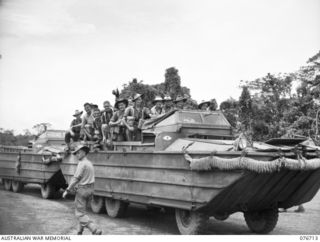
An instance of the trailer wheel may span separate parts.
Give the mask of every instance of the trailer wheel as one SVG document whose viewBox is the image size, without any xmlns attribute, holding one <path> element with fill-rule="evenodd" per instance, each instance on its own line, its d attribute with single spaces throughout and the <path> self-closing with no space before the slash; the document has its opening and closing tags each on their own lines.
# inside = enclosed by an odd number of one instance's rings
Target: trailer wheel
<svg viewBox="0 0 320 242">
<path fill-rule="evenodd" d="M 105 202 L 103 197 L 99 196 L 92 196 L 91 203 L 90 201 L 91 210 L 95 213 L 103 213 L 105 210 L 104 202 Z"/>
<path fill-rule="evenodd" d="M 277 223 L 278 219 L 278 211 L 275 209 L 270 209 L 261 211 L 253 212 L 245 212 L 244 214 L 245 220 L 250 230 L 255 233 L 262 234 L 266 234 L 272 231 L 275 227 Z"/>
<path fill-rule="evenodd" d="M 198 234 L 200 230 L 206 223 L 208 219 L 208 217 L 207 216 L 203 214 L 198 212 L 185 210 L 181 209 L 176 209 L 175 212 L 176 222 L 180 233 L 186 235 Z"/>
<path fill-rule="evenodd" d="M 24 184 L 22 182 L 18 181 L 12 181 L 12 188 L 13 192 L 18 193 L 22 191 L 24 186 Z"/>
<path fill-rule="evenodd" d="M 128 203 L 118 200 L 110 198 L 106 198 L 105 201 L 105 207 L 108 215 L 111 217 L 115 218 L 119 218 L 124 216 L 128 206 Z"/>
<path fill-rule="evenodd" d="M 55 188 L 52 184 L 48 183 L 44 184 L 41 184 L 41 192 L 42 198 L 47 199 L 53 198 L 55 194 L 56 189 Z"/>
<path fill-rule="evenodd" d="M 12 190 L 12 180 L 8 179 L 3 179 L 4 186 L 5 190 L 9 191 Z"/>
</svg>

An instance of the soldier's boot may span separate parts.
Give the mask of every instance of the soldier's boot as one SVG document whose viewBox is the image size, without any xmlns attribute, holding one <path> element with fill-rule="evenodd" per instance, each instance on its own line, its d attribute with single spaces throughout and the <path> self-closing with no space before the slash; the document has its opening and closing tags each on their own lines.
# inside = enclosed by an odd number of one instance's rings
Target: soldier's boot
<svg viewBox="0 0 320 242">
<path fill-rule="evenodd" d="M 298 208 L 293 212 L 301 212 L 301 213 L 305 212 L 305 210 L 303 206 L 304 205 L 299 205 Z"/>
<path fill-rule="evenodd" d="M 82 235 L 84 230 L 84 227 L 79 224 L 77 232 L 77 235 Z"/>
<path fill-rule="evenodd" d="M 90 230 L 93 235 L 100 235 L 102 234 L 102 230 L 98 228 L 97 227 L 94 223 L 90 222 L 87 226 L 89 230 Z"/>
<path fill-rule="evenodd" d="M 283 212 L 287 212 L 287 209 L 281 208 L 279 208 L 279 212 L 282 213 Z"/>
</svg>

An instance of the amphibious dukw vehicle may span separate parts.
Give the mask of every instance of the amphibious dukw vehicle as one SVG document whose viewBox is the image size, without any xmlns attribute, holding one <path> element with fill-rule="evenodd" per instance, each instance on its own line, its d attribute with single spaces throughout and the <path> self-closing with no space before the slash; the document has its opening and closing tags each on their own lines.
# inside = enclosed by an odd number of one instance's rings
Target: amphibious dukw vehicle
<svg viewBox="0 0 320 242">
<path fill-rule="evenodd" d="M 199 111 L 173 111 L 155 119 L 146 121 L 142 128 L 142 141 L 136 142 L 114 142 L 114 150 L 90 152 L 89 159 L 93 162 L 95 170 L 95 184 L 94 197 L 91 203 L 91 207 L 94 212 L 99 213 L 105 210 L 110 217 L 121 217 L 125 215 L 127 206 L 131 203 L 143 204 L 152 208 L 164 208 L 168 210 L 174 209 L 177 226 L 181 234 L 195 234 L 201 232 L 201 228 L 210 216 L 223 221 L 231 214 L 241 211 L 250 230 L 256 233 L 268 233 L 275 228 L 278 218 L 278 208 L 287 208 L 310 201 L 316 194 L 320 186 L 320 162 L 318 148 L 307 140 L 299 139 L 274 139 L 265 143 L 257 142 L 251 142 L 242 134 L 234 141 L 231 126 L 220 111 L 211 112 Z M 75 155 L 65 155 L 62 162 L 55 162 L 46 166 L 59 166 L 66 181 L 69 182 L 76 169 L 77 163 Z M 8 176 L 3 168 L 3 163 L 7 166 L 11 162 L 3 152 L 0 157 L 0 177 L 8 179 L 17 179 L 12 173 Z M 55 183 L 64 183 L 59 179 L 54 180 L 46 179 L 47 187 L 59 187 Z M 41 160 L 39 156 L 32 154 L 30 164 Z M 4 162 L 4 158 L 9 161 Z"/>
<path fill-rule="evenodd" d="M 150 207 L 163 207 L 169 210 L 175 209 L 176 222 L 179 230 L 182 234 L 197 234 L 210 215 L 222 221 L 234 212 L 243 212 L 247 225 L 255 233 L 269 233 L 276 225 L 278 217 L 278 208 L 287 208 L 307 202 L 313 198 L 320 186 L 320 162 L 316 147 L 306 143 L 299 145 L 303 140 L 272 140 L 268 143 L 254 143 L 246 147 L 248 142 L 243 136 L 233 141 L 231 126 L 220 111 L 213 112 L 187 111 L 173 111 L 158 118 L 144 123 L 141 142 L 115 142 L 113 151 L 89 153 L 89 159 L 93 162 L 95 169 L 95 187 L 94 198 L 91 204 L 92 210 L 97 213 L 101 212 L 105 209 L 110 217 L 123 217 L 129 203 L 135 203 L 144 204 Z M 68 182 L 74 173 L 77 163 L 74 156 L 70 154 L 61 164 L 62 171 Z"/>
<path fill-rule="evenodd" d="M 48 130 L 37 138 L 29 148 L 25 147 L 0 146 L 0 176 L 4 184 L 4 188 L 7 190 L 11 190 L 14 192 L 21 192 L 23 189 L 25 184 L 32 183 L 41 185 L 41 193 L 43 198 L 52 198 L 59 189 L 66 187 L 66 182 L 60 168 L 59 162 L 52 162 L 55 160 L 62 160 L 65 145 L 64 142 L 64 135 L 65 131 L 59 130 Z"/>
</svg>

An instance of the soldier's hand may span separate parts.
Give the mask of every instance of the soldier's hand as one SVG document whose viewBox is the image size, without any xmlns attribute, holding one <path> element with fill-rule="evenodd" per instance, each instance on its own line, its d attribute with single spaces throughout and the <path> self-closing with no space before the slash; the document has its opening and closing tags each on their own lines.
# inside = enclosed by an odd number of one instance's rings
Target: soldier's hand
<svg viewBox="0 0 320 242">
<path fill-rule="evenodd" d="M 62 198 L 64 198 L 65 199 L 68 194 L 67 190 L 66 189 L 63 193 Z"/>
</svg>

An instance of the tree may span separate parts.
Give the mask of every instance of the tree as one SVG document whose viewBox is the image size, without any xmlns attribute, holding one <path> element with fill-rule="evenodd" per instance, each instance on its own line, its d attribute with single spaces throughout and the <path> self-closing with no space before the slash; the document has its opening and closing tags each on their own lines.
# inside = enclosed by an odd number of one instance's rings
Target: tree
<svg viewBox="0 0 320 242">
<path fill-rule="evenodd" d="M 122 90 L 120 91 L 120 95 L 126 98 L 132 97 L 135 93 L 144 94 L 144 101 L 147 106 L 149 106 L 148 103 L 150 103 L 154 100 L 155 96 L 159 96 L 164 97 L 165 93 L 166 94 L 170 95 L 174 100 L 177 95 L 186 95 L 190 98 L 187 102 L 187 106 L 191 108 L 196 108 L 197 106 L 196 102 L 191 99 L 190 89 L 181 85 L 181 79 L 176 68 L 173 67 L 166 69 L 165 77 L 165 81 L 162 83 L 152 85 L 144 84 L 143 81 L 139 81 L 135 78 L 127 84 L 124 84 Z"/>
<path fill-rule="evenodd" d="M 242 124 L 246 130 L 251 129 L 252 113 L 253 113 L 252 106 L 252 100 L 247 86 L 243 86 L 241 95 L 239 99 L 239 120 Z"/>
<path fill-rule="evenodd" d="M 294 130 L 296 133 L 308 136 L 310 135 L 314 137 L 315 135 L 318 136 L 317 132 L 319 129 L 318 125 L 320 123 L 317 116 L 317 112 L 320 107 L 320 101 L 319 103 L 320 95 L 320 50 L 317 54 L 312 57 L 307 61 L 307 65 L 302 66 L 297 72 L 293 73 L 296 79 L 300 83 L 296 91 L 297 93 L 294 104 L 294 112 L 292 112 L 287 116 L 291 117 L 295 114 L 295 120 L 289 125 L 290 130 Z"/>
<path fill-rule="evenodd" d="M 120 95 L 126 98 L 132 97 L 137 93 L 145 95 L 143 99 L 146 105 L 152 101 L 155 97 L 157 95 L 161 95 L 159 91 L 154 87 L 152 85 L 144 84 L 142 80 L 138 82 L 136 78 L 135 77 L 132 81 L 127 84 L 125 84 L 123 85 L 123 89 L 121 90 Z"/>
<path fill-rule="evenodd" d="M 166 70 L 165 75 L 165 79 L 164 84 L 165 90 L 163 90 L 171 96 L 171 97 L 175 99 L 178 95 L 183 95 L 181 87 L 181 79 L 178 73 L 178 71 L 175 67 L 171 67 L 167 69 Z"/>
<path fill-rule="evenodd" d="M 2 128 L 0 128 L 0 145 L 17 146 L 27 146 L 29 141 L 29 140 L 33 139 L 33 135 L 29 132 L 24 132 L 24 134 L 22 134 L 14 135 L 14 130 L 6 130 Z"/>
<path fill-rule="evenodd" d="M 216 111 L 218 107 L 218 104 L 215 98 L 214 98 L 210 100 L 210 104 L 209 107 L 210 111 Z"/>
<path fill-rule="evenodd" d="M 238 109 L 239 103 L 234 98 L 230 97 L 230 98 L 224 101 L 220 104 L 220 110 L 222 111 L 229 122 L 234 128 L 237 126 L 238 116 Z"/>
</svg>

